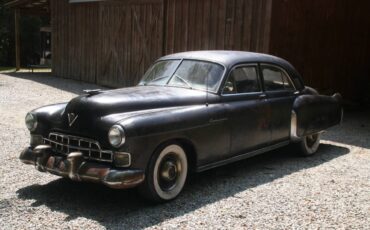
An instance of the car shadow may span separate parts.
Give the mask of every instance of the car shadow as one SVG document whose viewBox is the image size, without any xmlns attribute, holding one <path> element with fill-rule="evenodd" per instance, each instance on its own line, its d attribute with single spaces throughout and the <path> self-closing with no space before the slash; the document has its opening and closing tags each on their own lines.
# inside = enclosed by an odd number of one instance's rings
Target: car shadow
<svg viewBox="0 0 370 230">
<path fill-rule="evenodd" d="M 323 140 L 326 140 L 336 142 L 343 144 L 355 146 L 363 148 L 370 149 L 370 110 L 363 109 L 361 110 L 344 111 L 344 120 L 342 126 L 336 126 L 330 129 L 330 132 L 326 132 L 322 137 Z"/>
<path fill-rule="evenodd" d="M 110 229 L 135 229 L 149 227 L 161 223 L 166 220 L 182 216 L 197 209 L 229 197 L 235 196 L 239 193 L 273 181 L 301 170 L 311 168 L 325 163 L 349 153 L 349 149 L 334 145 L 322 144 L 317 154 L 311 157 L 298 157 L 291 148 L 285 148 L 271 152 L 232 164 L 200 173 L 191 175 L 183 192 L 178 199 L 168 203 L 157 205 L 151 204 L 140 197 L 135 189 L 127 190 L 114 190 L 95 184 L 73 182 L 66 179 L 59 179 L 44 185 L 35 184 L 18 190 L 17 194 L 19 198 L 26 200 L 36 200 L 32 205 L 36 207 L 44 205 L 54 211 L 65 213 L 68 221 L 81 217 L 97 221 L 103 226 Z"/>
<path fill-rule="evenodd" d="M 29 80 L 32 81 L 42 84 L 47 85 L 54 88 L 68 92 L 73 93 L 77 95 L 81 95 L 85 89 L 97 89 L 95 88 L 104 89 L 109 89 L 109 88 L 101 86 L 96 86 L 98 85 L 92 83 L 88 83 L 76 80 L 57 77 L 53 76 L 52 73 L 35 73 L 19 72 L 16 72 L 12 73 L 8 73 L 4 74 L 12 77 Z"/>
</svg>

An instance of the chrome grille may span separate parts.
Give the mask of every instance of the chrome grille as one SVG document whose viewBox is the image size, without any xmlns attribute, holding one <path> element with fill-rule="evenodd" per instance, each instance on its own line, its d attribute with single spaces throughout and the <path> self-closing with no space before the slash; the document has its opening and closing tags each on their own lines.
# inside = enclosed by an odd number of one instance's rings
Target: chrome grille
<svg viewBox="0 0 370 230">
<path fill-rule="evenodd" d="M 85 138 L 67 135 L 56 133 L 50 133 L 48 138 L 44 138 L 44 143 L 49 145 L 52 147 L 53 151 L 60 154 L 67 155 L 72 152 L 81 152 L 85 159 L 100 161 L 105 162 L 113 162 L 113 155 L 112 151 L 102 150 L 99 144 L 97 141 Z"/>
</svg>

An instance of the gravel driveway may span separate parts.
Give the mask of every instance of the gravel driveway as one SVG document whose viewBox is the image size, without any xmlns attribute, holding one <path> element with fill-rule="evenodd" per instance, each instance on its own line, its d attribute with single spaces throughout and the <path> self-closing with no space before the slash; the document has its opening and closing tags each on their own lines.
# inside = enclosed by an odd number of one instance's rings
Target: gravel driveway
<svg viewBox="0 0 370 230">
<path fill-rule="evenodd" d="M 97 88 L 97 86 L 51 77 L 47 75 L 17 74 L 10 75 L 0 75 L 0 159 L 2 163 L 0 167 L 0 229 L 24 229 L 28 228 L 43 229 L 137 229 L 141 228 L 166 229 L 184 228 L 199 229 L 228 229 L 241 228 L 276 229 L 299 228 L 370 229 L 370 112 L 351 112 L 346 114 L 343 126 L 334 128 L 324 134 L 324 140 L 317 155 L 309 158 L 300 158 L 287 148 L 275 151 L 230 165 L 194 175 L 190 178 L 182 195 L 175 201 L 162 205 L 153 206 L 142 200 L 134 190 L 122 191 L 112 190 L 100 185 L 76 183 L 37 171 L 31 166 L 24 165 L 17 159 L 21 150 L 28 145 L 29 134 L 24 124 L 24 117 L 27 111 L 42 105 L 70 100 L 87 88 Z"/>
</svg>

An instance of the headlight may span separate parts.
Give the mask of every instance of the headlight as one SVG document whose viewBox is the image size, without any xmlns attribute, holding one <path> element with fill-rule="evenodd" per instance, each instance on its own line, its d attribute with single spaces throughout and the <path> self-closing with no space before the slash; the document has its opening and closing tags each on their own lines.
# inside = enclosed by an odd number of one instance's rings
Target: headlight
<svg viewBox="0 0 370 230">
<path fill-rule="evenodd" d="M 25 123 L 26 125 L 30 132 L 31 131 L 35 131 L 37 127 L 37 119 L 35 115 L 31 113 L 28 113 L 25 118 Z"/>
<path fill-rule="evenodd" d="M 125 143 L 125 133 L 122 127 L 117 125 L 114 125 L 109 131 L 108 135 L 109 141 L 112 146 L 117 148 L 121 146 Z"/>
</svg>

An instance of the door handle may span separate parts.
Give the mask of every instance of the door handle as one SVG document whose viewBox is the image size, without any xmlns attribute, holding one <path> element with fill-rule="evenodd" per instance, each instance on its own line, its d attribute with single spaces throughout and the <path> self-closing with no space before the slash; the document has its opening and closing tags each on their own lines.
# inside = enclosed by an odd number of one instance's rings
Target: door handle
<svg viewBox="0 0 370 230">
<path fill-rule="evenodd" d="M 266 94 L 262 94 L 258 96 L 259 99 L 263 99 L 267 98 L 267 95 Z"/>
</svg>

